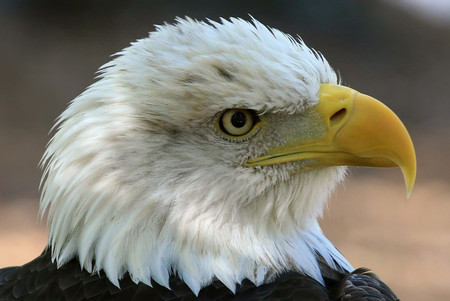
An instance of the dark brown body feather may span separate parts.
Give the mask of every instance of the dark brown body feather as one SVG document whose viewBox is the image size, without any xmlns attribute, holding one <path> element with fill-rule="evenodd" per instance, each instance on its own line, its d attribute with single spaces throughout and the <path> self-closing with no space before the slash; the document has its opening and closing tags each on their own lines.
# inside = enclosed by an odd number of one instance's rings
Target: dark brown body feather
<svg viewBox="0 0 450 301">
<path fill-rule="evenodd" d="M 72 260 L 58 269 L 55 264 L 51 262 L 50 252 L 45 251 L 41 256 L 23 266 L 0 269 L 0 300 L 65 300 L 70 301 L 93 300 L 218 300 L 398 300 L 391 290 L 375 276 L 364 269 L 360 269 L 350 274 L 342 274 L 323 267 L 326 281 L 326 287 L 309 277 L 295 272 L 287 272 L 281 275 L 272 283 L 262 285 L 257 287 L 248 280 L 244 280 L 237 288 L 235 295 L 218 280 L 201 290 L 197 298 L 182 280 L 172 275 L 170 282 L 171 291 L 154 282 L 152 287 L 142 284 L 135 284 L 127 274 L 120 282 L 120 289 L 113 285 L 103 273 L 97 274 L 91 274 L 82 269 L 76 260 Z"/>
</svg>

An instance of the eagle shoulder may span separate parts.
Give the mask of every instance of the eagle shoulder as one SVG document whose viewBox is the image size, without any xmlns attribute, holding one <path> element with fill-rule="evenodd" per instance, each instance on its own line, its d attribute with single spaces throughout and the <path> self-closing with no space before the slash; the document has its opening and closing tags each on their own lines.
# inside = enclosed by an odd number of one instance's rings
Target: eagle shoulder
<svg viewBox="0 0 450 301">
<path fill-rule="evenodd" d="M 344 301 L 359 300 L 382 301 L 396 301 L 400 300 L 386 284 L 379 279 L 376 275 L 365 268 L 359 268 L 354 271 L 345 275 L 338 284 L 337 283 L 333 289 L 333 300 Z"/>
</svg>

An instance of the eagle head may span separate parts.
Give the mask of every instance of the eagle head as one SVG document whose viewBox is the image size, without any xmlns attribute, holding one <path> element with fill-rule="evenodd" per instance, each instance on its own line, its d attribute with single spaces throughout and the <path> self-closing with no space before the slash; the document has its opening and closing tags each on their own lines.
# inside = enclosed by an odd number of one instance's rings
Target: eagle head
<svg viewBox="0 0 450 301">
<path fill-rule="evenodd" d="M 196 293 L 216 277 L 232 290 L 245 278 L 258 285 L 268 281 L 283 271 L 294 270 L 323 282 L 317 257 L 336 270 L 352 270 L 351 266 L 322 233 L 317 222 L 332 190 L 345 177 L 346 165 L 401 166 L 409 191 L 413 185 L 415 174 L 414 150 L 407 131 L 394 113 L 373 98 L 340 85 L 336 74 L 322 55 L 306 46 L 303 42 L 253 20 L 249 22 L 240 19 L 200 22 L 187 18 L 177 20 L 176 24 L 159 26 L 146 38 L 136 41 L 101 68 L 99 79 L 69 105 L 55 125 L 57 129 L 46 150 L 42 163 L 45 169 L 42 183 L 41 212 L 48 211 L 49 243 L 53 258 L 59 266 L 76 257 L 83 268 L 91 272 L 103 270 L 115 285 L 127 272 L 134 281 L 151 284 L 151 279 L 168 287 L 170 275 L 177 274 Z"/>
</svg>

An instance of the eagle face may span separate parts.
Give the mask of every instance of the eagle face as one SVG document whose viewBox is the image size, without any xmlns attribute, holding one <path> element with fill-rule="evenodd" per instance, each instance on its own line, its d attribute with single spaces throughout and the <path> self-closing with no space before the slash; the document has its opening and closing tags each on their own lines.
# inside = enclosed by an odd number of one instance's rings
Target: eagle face
<svg viewBox="0 0 450 301">
<path fill-rule="evenodd" d="M 232 290 L 245 278 L 257 284 L 265 283 L 282 271 L 295 270 L 323 282 L 316 254 L 337 270 L 352 270 L 351 266 L 322 233 L 317 221 L 331 191 L 344 177 L 346 168 L 341 165 L 401 166 L 409 182 L 413 182 L 412 145 L 404 127 L 392 134 L 394 142 L 366 141 L 362 138 L 384 129 L 366 128 L 360 115 L 369 110 L 377 121 L 380 116 L 402 126 L 380 103 L 339 84 L 336 74 L 322 55 L 277 30 L 267 28 L 255 20 L 251 23 L 238 19 L 207 23 L 178 18 L 177 24 L 160 26 L 146 38 L 119 52 L 116 58 L 102 67 L 99 80 L 73 101 L 59 119 L 56 132 L 45 152 L 41 212 L 48 211 L 49 243 L 54 258 L 60 266 L 76 256 L 87 271 L 103 270 L 115 285 L 127 271 L 134 281 L 150 284 L 150 278 L 168 287 L 169 275 L 178 274 L 196 294 L 216 277 Z"/>
</svg>

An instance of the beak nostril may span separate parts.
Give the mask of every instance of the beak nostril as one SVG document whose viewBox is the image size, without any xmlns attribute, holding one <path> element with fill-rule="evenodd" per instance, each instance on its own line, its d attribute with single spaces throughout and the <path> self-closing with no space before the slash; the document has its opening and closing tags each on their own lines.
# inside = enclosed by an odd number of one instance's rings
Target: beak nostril
<svg viewBox="0 0 450 301">
<path fill-rule="evenodd" d="M 335 113 L 330 117 L 330 126 L 332 127 L 337 124 L 345 117 L 347 110 L 344 108 L 341 109 Z"/>
</svg>

